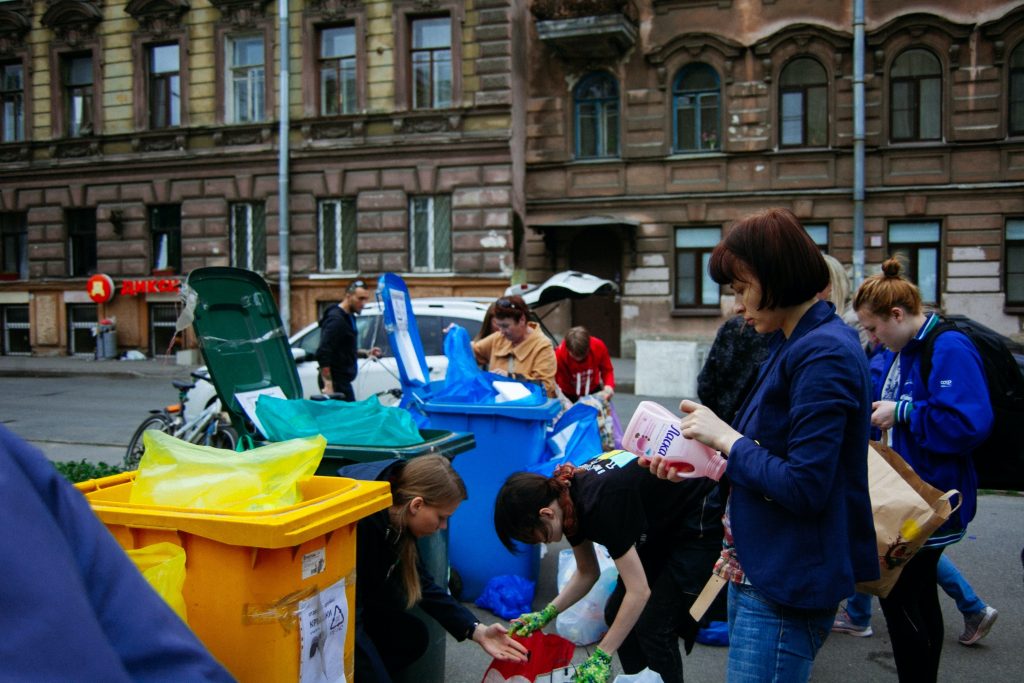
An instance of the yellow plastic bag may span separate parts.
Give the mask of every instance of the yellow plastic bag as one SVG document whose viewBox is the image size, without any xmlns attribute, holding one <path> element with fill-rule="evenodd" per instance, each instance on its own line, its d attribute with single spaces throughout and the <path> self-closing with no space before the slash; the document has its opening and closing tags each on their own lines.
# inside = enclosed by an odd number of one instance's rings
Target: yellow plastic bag
<svg viewBox="0 0 1024 683">
<path fill-rule="evenodd" d="M 240 512 L 245 511 L 267 511 L 296 504 L 302 501 L 298 483 L 314 474 L 321 461 L 327 441 L 320 435 L 275 443 L 241 453 L 233 451 L 202 446 L 183 441 L 156 430 L 144 432 L 144 452 L 129 498 L 129 503 Z"/>
<path fill-rule="evenodd" d="M 186 575 L 186 552 L 179 546 L 166 542 L 162 542 L 126 552 L 149 583 L 182 620 L 187 623 L 186 605 L 182 593 Z"/>
</svg>

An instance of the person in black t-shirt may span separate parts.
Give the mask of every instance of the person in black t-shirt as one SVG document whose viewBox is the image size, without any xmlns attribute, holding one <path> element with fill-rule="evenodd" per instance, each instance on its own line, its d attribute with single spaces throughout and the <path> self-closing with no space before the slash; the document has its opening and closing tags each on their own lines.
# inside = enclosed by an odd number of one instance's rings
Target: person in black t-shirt
<svg viewBox="0 0 1024 683">
<path fill-rule="evenodd" d="M 604 613 L 610 628 L 590 658 L 577 670 L 587 681 L 608 680 L 611 656 L 617 650 L 624 673 L 636 673 L 647 667 L 659 673 L 666 683 L 682 683 L 683 674 L 677 639 L 682 634 L 689 652 L 698 627 L 687 612 L 705 583 L 720 552 L 723 533 L 717 482 L 703 478 L 687 480 L 677 487 L 655 477 L 637 463 L 637 456 L 621 450 L 600 455 L 578 468 L 561 465 L 552 477 L 522 472 L 509 476 L 496 498 L 494 517 L 498 538 L 512 550 L 514 540 L 529 544 L 559 542 L 564 535 L 572 546 L 578 568 L 559 595 L 540 612 L 525 614 L 513 621 L 513 634 L 526 635 L 543 627 L 558 614 L 586 595 L 601 574 L 593 544 L 606 546 L 619 572 L 619 580 Z"/>
<path fill-rule="evenodd" d="M 320 377 L 321 387 L 325 394 L 339 394 L 342 400 L 351 402 L 355 400 L 354 391 L 352 384 L 358 371 L 357 358 L 381 355 L 381 349 L 375 347 L 368 350 L 358 350 L 358 335 L 355 316 L 359 314 L 371 297 L 362 280 L 355 280 L 347 287 L 344 299 L 336 306 L 332 306 L 325 310 L 319 322 L 320 334 L 320 342 L 316 352 L 316 357 L 320 367 Z"/>
</svg>

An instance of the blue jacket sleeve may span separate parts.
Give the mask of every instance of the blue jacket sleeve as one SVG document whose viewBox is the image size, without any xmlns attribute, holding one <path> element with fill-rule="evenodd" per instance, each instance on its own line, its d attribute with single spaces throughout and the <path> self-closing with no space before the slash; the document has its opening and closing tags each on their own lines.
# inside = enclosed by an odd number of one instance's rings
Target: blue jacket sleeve
<svg viewBox="0 0 1024 683">
<path fill-rule="evenodd" d="M 993 426 L 994 418 L 983 365 L 976 349 L 966 336 L 957 332 L 946 332 L 935 338 L 931 371 L 927 383 L 927 395 L 921 399 L 915 398 L 908 418 L 910 431 L 917 443 L 923 448 L 937 453 L 970 455 L 989 435 Z"/>
<path fill-rule="evenodd" d="M 11 680 L 140 681 L 161 682 L 234 680 L 149 585 L 96 516 L 83 496 L 63 478 L 41 453 L 0 426 L 0 538 L 0 574 L 5 578 L 0 586 L 0 631 L 5 634 L 0 643 L 2 676 Z"/>
</svg>

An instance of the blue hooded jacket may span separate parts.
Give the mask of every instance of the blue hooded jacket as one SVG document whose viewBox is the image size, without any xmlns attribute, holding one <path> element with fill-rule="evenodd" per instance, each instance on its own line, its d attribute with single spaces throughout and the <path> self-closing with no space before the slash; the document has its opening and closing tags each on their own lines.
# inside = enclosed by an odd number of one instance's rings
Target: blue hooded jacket
<svg viewBox="0 0 1024 683">
<path fill-rule="evenodd" d="M 940 320 L 934 313 L 900 352 L 900 383 L 897 391 L 896 420 L 891 432 L 891 445 L 925 482 L 944 492 L 955 488 L 961 495 L 961 506 L 940 529 L 935 532 L 925 545 L 933 547 L 947 545 L 960 539 L 976 511 L 977 476 L 973 464 L 972 453 L 990 434 L 994 419 L 983 364 L 974 344 L 962 332 L 946 331 L 935 339 L 930 376 L 925 384 L 920 373 L 920 356 L 926 336 Z M 886 349 L 872 358 L 871 367 L 874 400 L 880 400 L 883 385 L 898 354 Z"/>
</svg>

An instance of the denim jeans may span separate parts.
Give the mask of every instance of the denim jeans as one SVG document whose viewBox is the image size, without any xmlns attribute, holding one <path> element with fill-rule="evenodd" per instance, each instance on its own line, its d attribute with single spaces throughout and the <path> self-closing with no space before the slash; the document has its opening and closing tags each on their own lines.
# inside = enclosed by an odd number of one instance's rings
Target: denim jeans
<svg viewBox="0 0 1024 683">
<path fill-rule="evenodd" d="M 937 565 L 937 580 L 939 585 L 945 593 L 955 600 L 957 608 L 963 615 L 975 614 L 982 611 L 986 608 L 986 603 L 979 598 L 950 559 L 943 554 L 940 558 Z"/>
<path fill-rule="evenodd" d="M 727 681 L 731 683 L 796 683 L 809 681 L 814 658 L 830 632 L 838 605 L 822 610 L 800 610 L 786 607 L 773 602 L 752 586 L 730 583 L 728 601 L 730 649 L 728 658 Z"/>
<path fill-rule="evenodd" d="M 854 594 L 847 599 L 846 609 L 850 620 L 854 625 L 864 627 L 869 625 L 871 621 L 872 607 L 872 595 L 858 592 Z"/>
</svg>

